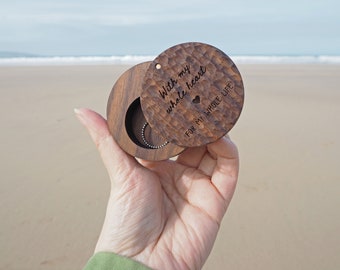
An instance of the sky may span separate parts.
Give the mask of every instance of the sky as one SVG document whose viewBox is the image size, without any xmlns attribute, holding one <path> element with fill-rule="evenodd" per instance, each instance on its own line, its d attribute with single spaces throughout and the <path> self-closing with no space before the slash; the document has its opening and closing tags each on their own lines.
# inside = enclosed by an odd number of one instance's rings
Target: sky
<svg viewBox="0 0 340 270">
<path fill-rule="evenodd" d="M 62 56 L 81 55 L 156 55 L 169 47 L 183 42 L 194 41 L 207 43 L 219 48 L 231 55 L 340 55 L 340 0 L 218 0 L 174 0 L 170 1 L 150 0 L 34 0 L 0 0 L 0 51 L 21 52 L 47 56 L 56 55 Z"/>
</svg>

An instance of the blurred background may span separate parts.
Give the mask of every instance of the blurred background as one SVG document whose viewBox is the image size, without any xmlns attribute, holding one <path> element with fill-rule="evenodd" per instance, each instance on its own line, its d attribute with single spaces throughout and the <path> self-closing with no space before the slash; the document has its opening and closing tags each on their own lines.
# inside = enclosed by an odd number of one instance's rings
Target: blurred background
<svg viewBox="0 0 340 270">
<path fill-rule="evenodd" d="M 82 0 L 62 0 L 58 1 L 44 0 L 1 0 L 0 19 L 0 32 L 1 36 L 0 51 L 49 56 L 110 55 L 155 55 L 175 44 L 190 41 L 198 41 L 213 44 L 227 53 L 237 55 L 339 55 L 340 41 L 339 31 L 340 27 L 339 17 L 340 3 L 335 0 L 292 0 L 280 1 L 260 0 L 256 1 L 246 0 L 235 1 L 213 0 L 207 1 L 197 0 L 161 2 L 154 0 L 139 1 L 107 0 L 98 1 Z"/>
<path fill-rule="evenodd" d="M 143 1 L 35 0 L 0 0 L 0 109 L 1 137 L 0 170 L 0 269 L 81 269 L 92 255 L 103 221 L 109 190 L 109 180 L 98 154 L 88 135 L 73 114 L 73 107 L 90 107 L 105 116 L 107 99 L 114 83 L 122 73 L 134 64 L 149 60 L 169 47 L 182 42 L 197 41 L 215 45 L 233 58 L 243 77 L 246 97 L 243 113 L 230 135 L 239 147 L 241 159 L 240 177 L 236 193 L 221 227 L 216 243 L 204 269 L 316 269 L 340 269 L 340 175 L 339 170 L 340 138 L 340 2 L 336 0 L 289 0 L 283 1 L 261 0 L 158 1 L 152 0 Z"/>
</svg>

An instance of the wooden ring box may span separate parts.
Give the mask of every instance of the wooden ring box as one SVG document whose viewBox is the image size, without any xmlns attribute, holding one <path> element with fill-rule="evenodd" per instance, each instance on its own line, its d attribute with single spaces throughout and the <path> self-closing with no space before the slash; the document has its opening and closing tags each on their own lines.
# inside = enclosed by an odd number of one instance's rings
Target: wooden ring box
<svg viewBox="0 0 340 270">
<path fill-rule="evenodd" d="M 152 61 L 139 64 L 131 68 L 121 75 L 113 87 L 108 100 L 107 109 L 107 120 L 110 132 L 122 149 L 133 156 L 147 160 L 164 160 L 177 155 L 189 147 L 198 147 L 214 142 L 229 132 L 238 119 L 242 110 L 244 101 L 244 88 L 241 76 L 235 64 L 224 52 L 210 45 L 196 42 L 190 42 L 174 46 L 164 51 Z"/>
</svg>

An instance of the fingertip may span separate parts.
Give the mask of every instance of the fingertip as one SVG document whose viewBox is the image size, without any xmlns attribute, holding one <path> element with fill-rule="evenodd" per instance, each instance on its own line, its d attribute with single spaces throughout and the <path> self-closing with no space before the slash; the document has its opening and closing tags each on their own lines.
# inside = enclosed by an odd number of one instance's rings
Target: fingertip
<svg viewBox="0 0 340 270">
<path fill-rule="evenodd" d="M 96 137 L 107 136 L 109 135 L 109 131 L 108 129 L 106 120 L 99 114 L 96 112 L 86 108 L 75 108 L 74 111 L 76 115 L 79 120 L 86 128 L 95 141 Z"/>
<path fill-rule="evenodd" d="M 82 109 L 76 108 L 73 109 L 76 116 L 81 123 L 84 124 L 84 122 L 82 116 Z"/>
<path fill-rule="evenodd" d="M 214 155 L 219 156 L 226 158 L 238 158 L 238 150 L 236 145 L 231 139 L 229 135 L 226 135 L 215 142 L 208 145 L 209 152 Z"/>
<path fill-rule="evenodd" d="M 90 109 L 84 108 L 75 108 L 73 109 L 75 114 L 77 115 L 75 116 L 82 116 L 87 113 L 85 112 L 87 111 L 91 111 Z"/>
<path fill-rule="evenodd" d="M 89 109 L 85 108 L 74 108 L 74 112 L 79 121 L 86 127 L 89 128 L 93 122 L 97 122 L 97 119 L 102 120 L 100 119 L 104 119 L 99 114 Z"/>
</svg>

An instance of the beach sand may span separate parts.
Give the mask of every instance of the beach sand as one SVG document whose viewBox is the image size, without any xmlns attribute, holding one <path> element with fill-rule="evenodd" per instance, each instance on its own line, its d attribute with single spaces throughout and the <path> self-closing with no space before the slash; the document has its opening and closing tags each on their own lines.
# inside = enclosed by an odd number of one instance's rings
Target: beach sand
<svg viewBox="0 0 340 270">
<path fill-rule="evenodd" d="M 315 64 L 307 65 L 298 64 L 288 65 L 238 65 L 244 80 L 246 97 L 244 109 L 238 123 L 230 133 L 239 148 L 241 163 L 239 182 L 234 198 L 224 219 L 215 246 L 203 269 L 276 269 L 340 269 L 340 173 L 339 169 L 340 151 L 340 66 Z M 108 177 L 94 146 L 86 132 L 74 116 L 73 107 L 89 107 L 105 115 L 107 98 L 115 81 L 128 66 L 90 66 L 0 67 L 1 152 L 0 211 L 0 269 L 81 269 L 92 254 L 102 225 L 109 191 Z"/>
</svg>

